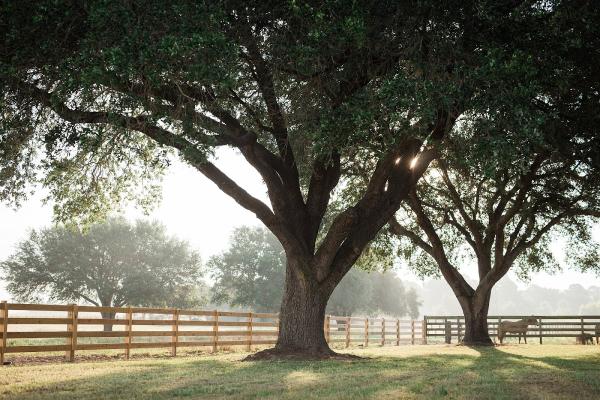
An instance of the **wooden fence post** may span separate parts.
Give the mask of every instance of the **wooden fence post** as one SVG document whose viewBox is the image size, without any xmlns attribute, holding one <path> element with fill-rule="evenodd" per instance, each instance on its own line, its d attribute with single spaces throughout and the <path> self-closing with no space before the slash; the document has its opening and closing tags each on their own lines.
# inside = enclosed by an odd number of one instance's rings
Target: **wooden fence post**
<svg viewBox="0 0 600 400">
<path fill-rule="evenodd" d="M 542 339 L 543 335 L 542 330 L 542 320 L 540 317 L 539 322 L 539 343 L 542 344 Z"/>
<path fill-rule="evenodd" d="M 462 335 L 461 329 L 461 325 L 460 318 L 457 318 L 457 343 L 460 343 L 461 341 L 461 333 Z"/>
<path fill-rule="evenodd" d="M 344 347 L 348 348 L 350 344 L 350 333 L 351 317 L 347 317 L 346 320 L 346 346 Z"/>
<path fill-rule="evenodd" d="M 2 301 L 1 305 L 2 317 L 2 336 L 0 346 L 0 366 L 3 366 L 5 361 L 5 353 L 7 345 L 8 316 L 9 314 L 7 301 Z"/>
<path fill-rule="evenodd" d="M 78 314 L 78 306 L 72 303 L 70 311 L 68 311 L 68 317 L 71 321 L 68 326 L 68 330 L 71 334 L 68 340 L 70 349 L 66 352 L 66 356 L 69 362 L 74 362 L 75 358 L 75 354 L 77 343 L 77 332 L 78 328 L 77 324 Z"/>
<path fill-rule="evenodd" d="M 218 348 L 218 326 L 219 320 L 218 311 L 214 309 L 213 316 L 213 320 L 214 318 L 213 325 L 213 330 L 214 334 L 213 339 L 213 353 L 216 353 Z"/>
<path fill-rule="evenodd" d="M 381 345 L 384 346 L 385 344 L 385 318 L 382 317 L 381 335 Z"/>
<path fill-rule="evenodd" d="M 133 316 L 132 312 L 131 307 L 128 307 L 127 310 L 126 319 L 127 317 L 127 323 L 126 327 L 127 331 L 127 335 L 125 339 L 126 348 L 125 349 L 125 356 L 128 361 L 130 357 L 131 346 L 132 342 L 132 326 Z"/>
<path fill-rule="evenodd" d="M 171 349 L 171 354 L 174 358 L 177 354 L 178 335 L 179 321 L 179 309 L 174 309 L 173 312 L 172 336 L 171 341 L 172 344 Z"/>
<path fill-rule="evenodd" d="M 369 321 L 367 316 L 365 319 L 365 347 L 368 347 L 369 339 Z"/>
<path fill-rule="evenodd" d="M 422 322 L 422 344 L 427 344 L 427 323 L 425 318 Z"/>
<path fill-rule="evenodd" d="M 415 321 L 413 320 L 411 320 L 411 344 L 414 345 L 415 343 Z"/>
<path fill-rule="evenodd" d="M 581 333 L 583 336 L 584 332 L 584 318 L 582 318 L 584 317 L 580 318 L 581 328 Z"/>
<path fill-rule="evenodd" d="M 396 345 L 399 346 L 400 344 L 400 319 L 397 319 L 396 324 Z"/>
<path fill-rule="evenodd" d="M 251 350 L 252 343 L 253 321 L 253 313 L 251 312 L 249 313 L 248 322 L 248 331 L 249 333 L 248 338 L 247 351 L 250 352 Z"/>
<path fill-rule="evenodd" d="M 451 323 L 446 319 L 444 319 L 445 338 L 445 342 L 446 344 L 450 344 L 451 342 Z"/>
<path fill-rule="evenodd" d="M 330 315 L 327 315 L 325 321 L 325 338 L 327 343 L 331 342 L 330 341 Z"/>
<path fill-rule="evenodd" d="M 499 337 L 499 333 L 500 325 L 502 321 L 502 318 L 500 317 L 499 316 L 498 321 L 496 328 L 496 335 L 497 339 Z M 499 339 L 498 340 L 499 342 Z"/>
</svg>

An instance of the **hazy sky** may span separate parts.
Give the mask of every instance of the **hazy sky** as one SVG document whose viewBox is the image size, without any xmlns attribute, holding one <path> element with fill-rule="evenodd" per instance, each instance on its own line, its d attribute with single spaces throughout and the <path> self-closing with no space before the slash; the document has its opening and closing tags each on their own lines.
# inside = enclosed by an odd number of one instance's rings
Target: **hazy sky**
<svg viewBox="0 0 600 400">
<path fill-rule="evenodd" d="M 163 182 L 163 200 L 151 213 L 149 217 L 160 221 L 166 225 L 169 232 L 189 241 L 202 255 L 204 259 L 224 249 L 227 245 L 230 233 L 234 227 L 241 225 L 261 225 L 254 215 L 244 209 L 223 193 L 213 184 L 192 168 L 176 161 L 166 175 Z M 38 193 L 16 211 L 0 204 L 0 259 L 6 258 L 14 249 L 15 244 L 26 236 L 29 229 L 50 225 L 52 217 L 51 206 L 42 204 L 43 193 Z M 257 173 L 243 161 L 242 157 L 231 151 L 222 149 L 218 154 L 217 164 L 227 173 L 238 179 L 249 192 L 259 198 L 266 199 L 265 190 Z M 564 289 L 573 283 L 579 283 L 586 287 L 593 285 L 600 285 L 600 278 L 593 274 L 582 274 L 571 270 L 556 275 L 538 274 L 533 277 L 532 282 L 538 285 Z M 128 207 L 125 213 L 130 218 L 142 217 L 142 213 L 133 207 Z M 399 275 L 404 279 L 417 280 L 406 268 L 399 270 Z M 0 300 L 8 297 L 0 281 Z"/>
</svg>

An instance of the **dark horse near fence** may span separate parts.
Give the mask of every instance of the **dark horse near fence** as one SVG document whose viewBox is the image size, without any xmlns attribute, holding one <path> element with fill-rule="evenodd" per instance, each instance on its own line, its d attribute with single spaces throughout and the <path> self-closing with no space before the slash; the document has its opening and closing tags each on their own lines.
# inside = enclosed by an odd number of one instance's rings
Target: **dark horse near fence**
<svg viewBox="0 0 600 400">
<path fill-rule="evenodd" d="M 503 340 L 507 333 L 514 333 L 518 334 L 519 339 L 519 343 L 521 343 L 521 336 L 523 336 L 525 344 L 527 341 L 527 333 L 529 325 L 538 325 L 538 321 L 535 317 L 530 317 L 517 321 L 502 321 L 498 326 L 498 338 L 501 344 L 503 343 Z"/>
</svg>

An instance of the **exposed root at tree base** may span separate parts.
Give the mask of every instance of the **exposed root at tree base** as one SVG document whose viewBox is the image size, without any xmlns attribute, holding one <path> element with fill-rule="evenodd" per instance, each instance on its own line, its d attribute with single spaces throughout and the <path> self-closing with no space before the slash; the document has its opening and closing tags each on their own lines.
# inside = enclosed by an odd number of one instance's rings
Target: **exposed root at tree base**
<svg viewBox="0 0 600 400">
<path fill-rule="evenodd" d="M 271 348 L 249 355 L 241 361 L 308 361 L 331 360 L 349 361 L 356 360 L 361 360 L 365 358 L 350 354 L 345 354 L 337 353 L 329 349 L 318 351 L 311 351 L 296 349 L 285 349 Z"/>
<path fill-rule="evenodd" d="M 483 341 L 471 341 L 467 342 L 461 341 L 461 342 L 457 344 L 457 346 L 474 347 L 494 347 L 495 343 L 491 341 L 485 341 L 481 340 Z"/>
</svg>

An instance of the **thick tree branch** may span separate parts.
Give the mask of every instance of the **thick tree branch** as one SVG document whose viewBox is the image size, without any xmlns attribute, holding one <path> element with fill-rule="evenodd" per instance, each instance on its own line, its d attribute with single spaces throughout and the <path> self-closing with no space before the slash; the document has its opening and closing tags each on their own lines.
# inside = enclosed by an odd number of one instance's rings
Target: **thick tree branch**
<svg viewBox="0 0 600 400">
<path fill-rule="evenodd" d="M 468 238 L 470 241 L 475 243 L 475 250 L 479 252 L 483 241 L 482 233 L 479 226 L 474 219 L 471 218 L 464 206 L 465 203 L 459 194 L 449 176 L 447 166 L 443 160 L 439 160 L 438 164 L 442 173 L 442 177 L 445 184 L 448 189 L 449 196 L 456 208 L 459 212 L 461 217 L 465 222 L 466 227 L 468 228 L 473 239 Z"/>
<path fill-rule="evenodd" d="M 341 175 L 341 164 L 340 155 L 334 151 L 329 159 L 318 158 L 314 163 L 308 190 L 306 202 L 306 210 L 310 219 L 306 236 L 312 243 L 316 240 L 321 223 L 329 202 L 332 190 L 337 186 Z"/>
<path fill-rule="evenodd" d="M 538 154 L 530 166 L 526 174 L 520 177 L 514 187 L 509 193 L 509 197 L 512 197 L 516 193 L 516 197 L 507 211 L 498 218 L 496 223 L 498 227 L 503 227 L 518 213 L 522 206 L 533 183 L 536 174 L 545 158 L 544 154 Z"/>
<path fill-rule="evenodd" d="M 456 229 L 459 233 L 463 235 L 463 236 L 467 242 L 472 247 L 476 254 L 480 254 L 479 246 L 472 237 L 470 232 L 465 226 L 461 225 L 452 211 L 448 210 L 446 214 L 447 217 L 445 221 Z"/>
<path fill-rule="evenodd" d="M 458 296 L 471 296 L 474 292 L 473 288 L 470 286 L 459 272 L 449 261 L 445 252 L 443 244 L 433 224 L 425 212 L 421 204 L 418 196 L 416 190 L 412 190 L 409 195 L 408 202 L 411 209 L 416 215 L 418 224 L 425 233 L 431 245 L 433 252 L 433 256 L 442 274 L 453 290 Z"/>
<path fill-rule="evenodd" d="M 45 92 L 40 89 L 29 87 L 30 91 L 41 104 L 51 109 L 62 119 L 73 124 L 107 124 L 125 129 L 134 130 L 144 134 L 160 144 L 178 149 L 186 160 L 193 165 L 208 178 L 212 181 L 224 192 L 245 208 L 255 213 L 268 227 L 275 223 L 275 217 L 271 210 L 262 202 L 252 196 L 209 162 L 205 161 L 203 155 L 198 152 L 194 145 L 182 137 L 150 123 L 147 117 L 131 117 L 113 113 L 75 110 L 68 107 L 63 103 L 55 100 L 50 93 Z"/>
<path fill-rule="evenodd" d="M 503 277 L 509 270 L 518 256 L 519 256 L 528 249 L 536 245 L 543 236 L 548 233 L 550 229 L 561 223 L 564 218 L 571 214 L 568 212 L 562 212 L 552 218 L 529 239 L 528 240 L 529 234 L 525 235 L 513 249 L 505 254 L 502 258 L 502 262 L 496 262 L 493 268 L 485 276 L 480 282 L 478 289 L 483 291 L 491 289 L 495 283 Z M 526 231 L 531 232 L 534 225 L 532 222 Z"/>
<path fill-rule="evenodd" d="M 273 128 L 271 132 L 276 141 L 279 153 L 292 174 L 298 177 L 298 172 L 295 163 L 294 155 L 288 139 L 287 128 L 283 112 L 276 95 L 272 70 L 265 60 L 259 48 L 256 37 L 251 28 L 245 21 L 242 21 L 243 27 L 240 31 L 240 39 L 248 51 L 244 54 L 254 70 L 255 79 L 261 94 L 266 105 L 269 118 Z"/>
<path fill-rule="evenodd" d="M 423 172 L 428 164 L 431 153 L 427 154 L 419 168 L 411 169 L 412 160 L 419 150 L 421 142 L 417 140 L 408 140 L 389 153 L 379 161 L 362 197 L 357 203 L 339 216 L 329 230 L 319 249 L 331 249 L 327 251 L 318 251 L 317 256 L 318 264 L 328 269 L 322 275 L 327 277 L 322 283 L 326 286 L 335 286 L 358 258 L 367 244 L 390 219 L 398 209 L 410 190 Z"/>
<path fill-rule="evenodd" d="M 522 215 L 519 219 L 512 232 L 510 233 L 508 242 L 506 245 L 507 250 L 510 251 L 516 243 L 517 240 L 521 231 L 525 225 L 526 221 L 528 221 L 534 218 L 535 218 L 535 216 L 531 214 L 527 215 Z"/>
</svg>

